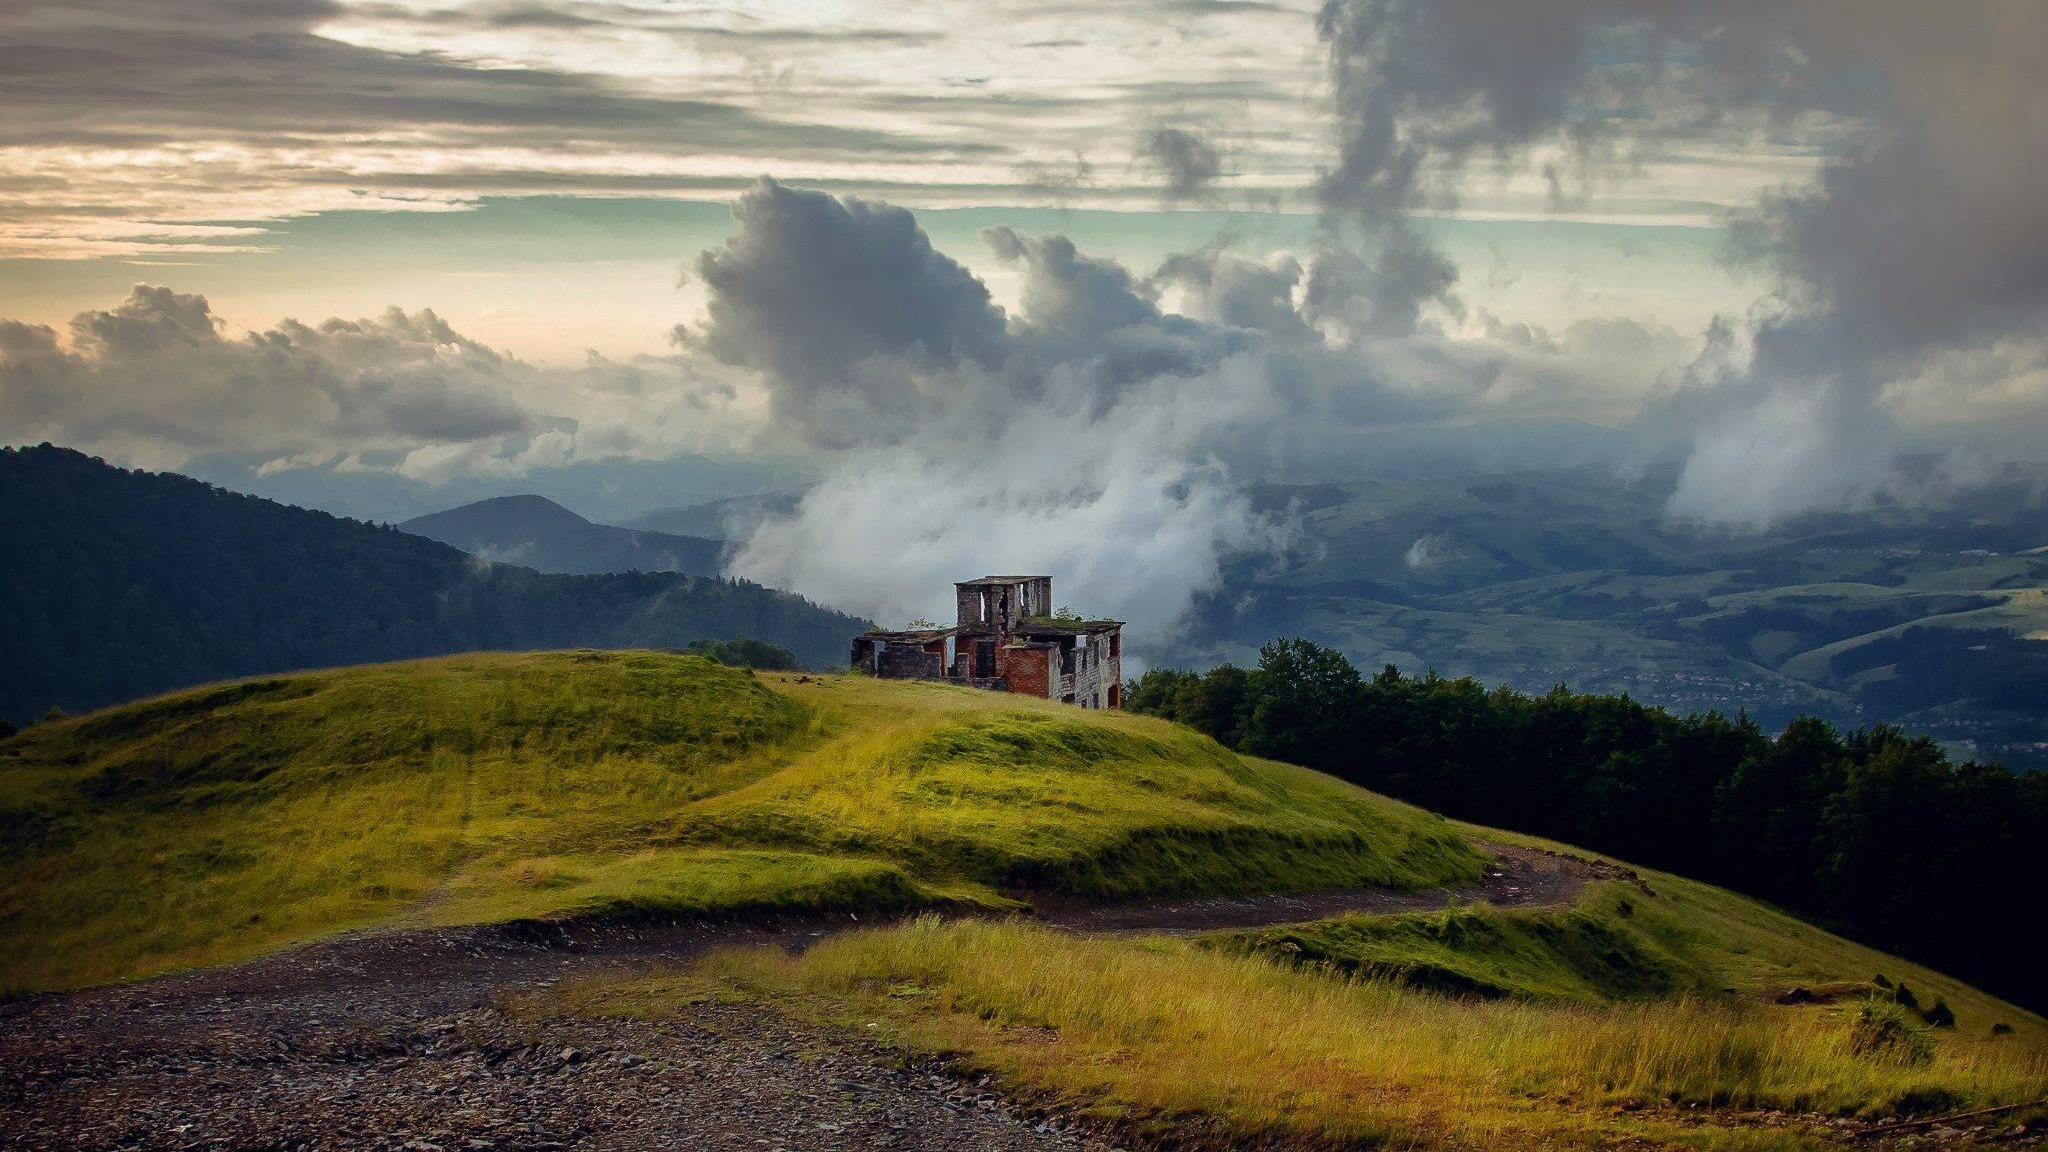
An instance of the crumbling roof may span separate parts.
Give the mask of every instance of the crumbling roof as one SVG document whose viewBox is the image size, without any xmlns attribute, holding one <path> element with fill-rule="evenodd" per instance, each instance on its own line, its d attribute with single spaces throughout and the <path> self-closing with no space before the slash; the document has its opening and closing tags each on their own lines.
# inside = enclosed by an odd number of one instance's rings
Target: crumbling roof
<svg viewBox="0 0 2048 1152">
<path fill-rule="evenodd" d="M 996 576 L 993 575 L 971 580 L 956 582 L 956 587 L 1006 586 L 1038 580 L 1050 580 L 1050 576 Z"/>
<path fill-rule="evenodd" d="M 1037 636 L 1069 636 L 1086 634 L 1092 635 L 1121 629 L 1123 622 L 1110 619 L 1086 620 L 1065 620 L 1048 617 L 1038 617 L 1021 622 L 1014 630 L 1017 634 Z"/>
<path fill-rule="evenodd" d="M 940 628 L 889 631 L 877 629 L 864 634 L 864 638 L 899 643 L 927 643 L 957 634 L 960 630 L 956 627 L 949 626 Z"/>
</svg>

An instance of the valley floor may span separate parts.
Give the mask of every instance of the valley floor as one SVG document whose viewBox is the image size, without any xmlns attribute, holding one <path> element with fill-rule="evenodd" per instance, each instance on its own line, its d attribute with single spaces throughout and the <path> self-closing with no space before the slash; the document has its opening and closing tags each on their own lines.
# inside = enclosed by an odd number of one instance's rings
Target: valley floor
<svg viewBox="0 0 2048 1152">
<path fill-rule="evenodd" d="M 489 926 L 344 937 L 221 968 L 20 1001 L 0 1009 L 0 1145 L 10 1149 L 369 1148 L 420 1151 L 497 1148 L 724 1149 L 1084 1150 L 1105 1147 L 1055 1119 L 1029 1115 L 984 1088 L 850 1030 L 788 1020 L 752 1005 L 703 1001 L 657 1023 L 518 1013 L 513 1005 L 569 982 L 671 964 L 719 948 L 767 944 L 794 950 L 853 921 L 840 918 L 654 928 Z M 1045 922 L 1087 932 L 1187 932 L 1262 926 L 1353 912 L 1395 912 L 1442 905 L 1447 897 L 1526 906 L 1569 904 L 1585 880 L 1608 876 L 1609 866 L 1529 849 L 1504 847 L 1484 883 L 1455 893 L 1372 889 L 1144 904 L 1041 904 Z"/>
</svg>

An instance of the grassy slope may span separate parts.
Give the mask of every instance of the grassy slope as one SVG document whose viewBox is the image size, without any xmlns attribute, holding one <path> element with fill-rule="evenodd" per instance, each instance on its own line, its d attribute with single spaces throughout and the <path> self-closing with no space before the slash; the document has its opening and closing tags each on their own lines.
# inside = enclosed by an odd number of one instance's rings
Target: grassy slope
<svg viewBox="0 0 2048 1152">
<path fill-rule="evenodd" d="M 348 928 L 591 913 L 666 915 L 819 908 L 859 910 L 941 904 L 1008 906 L 1004 888 L 1033 887 L 1104 896 L 1379 883 L 1410 887 L 1473 878 L 1480 863 L 1444 821 L 1296 768 L 1244 761 L 1201 737 L 1148 718 L 1101 715 L 967 690 L 829 676 L 806 684 L 659 653 L 584 653 L 469 656 L 268 678 L 200 689 L 29 729 L 0 745 L 0 989 L 65 987 L 230 959 Z"/>
<path fill-rule="evenodd" d="M 1589 885 L 1572 909 L 1461 909 L 1380 917 L 1368 916 L 1192 939 L 1083 937 L 1013 922 L 931 920 L 835 936 L 798 957 L 770 949 L 723 953 L 679 972 L 579 984 L 532 1010 L 658 1018 L 680 1001 L 738 995 L 849 1026 L 874 1026 L 907 1044 L 992 1073 L 1015 1092 L 1178 1147 L 1606 1148 L 1797 1149 L 1848 1146 L 1844 1132 L 1801 1117 L 1813 1113 L 1869 1119 L 2035 1101 L 2048 1095 L 2048 1024 L 1937 974 L 1842 940 L 1745 898 L 1670 876 L 1646 873 L 1650 892 L 1617 881 Z M 1918 1028 L 1926 1056 L 1856 1050 L 1855 1026 L 1878 973 L 1956 1011 L 1954 1029 Z M 1826 1002 L 1781 1006 L 1776 997 L 1794 986 L 1819 991 Z M 2007 1116 L 2037 1125 L 2046 1111 Z M 1493 838 L 1543 843 L 1488 830 Z"/>
<path fill-rule="evenodd" d="M 470 656 L 226 684 L 38 727 L 0 744 L 0 987 L 61 987 L 234 958 L 345 928 L 482 921 L 521 916 L 1007 904 L 1012 885 L 1110 895 L 1471 879 L 1477 862 L 1457 840 L 1472 831 L 1296 768 L 1240 758 L 1170 725 L 937 686 L 750 675 L 691 658 L 640 652 Z M 569 1009 L 658 1015 L 679 996 L 744 993 L 841 1020 L 879 1023 L 918 1047 L 960 1054 L 1023 1090 L 1139 1128 L 1165 1125 L 1231 1143 L 1383 1140 L 1420 1147 L 1599 1146 L 1806 1147 L 1817 1137 L 1723 1115 L 1704 1128 L 1690 1103 L 1870 1114 L 2025 1100 L 2048 1094 L 2048 1025 L 1943 977 L 1848 943 L 1749 900 L 1674 877 L 1646 873 L 1652 892 L 1617 883 L 1592 885 L 1573 909 L 1464 909 L 1181 940 L 1080 938 L 1018 923 L 928 921 L 831 938 L 804 955 L 727 953 L 688 973 L 570 989 Z M 1923 1062 L 1855 1054 L 1848 1043 L 1859 992 L 1878 972 L 1956 1010 Z M 1838 1003 L 1778 1006 L 1774 996 L 1794 984 L 1846 993 Z"/>
</svg>

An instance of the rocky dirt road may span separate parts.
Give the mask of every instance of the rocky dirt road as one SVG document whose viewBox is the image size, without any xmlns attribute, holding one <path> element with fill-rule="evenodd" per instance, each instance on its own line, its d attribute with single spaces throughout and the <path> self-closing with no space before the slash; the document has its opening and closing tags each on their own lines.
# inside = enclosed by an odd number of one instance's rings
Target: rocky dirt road
<svg viewBox="0 0 2048 1152">
<path fill-rule="evenodd" d="M 711 1152 L 831 1152 L 835 1150 L 1083 1150 L 1103 1147 L 1060 1122 L 1026 1115 L 982 1087 L 957 1080 L 859 1034 L 797 1023 L 742 1005 L 697 1005 L 662 1023 L 514 1018 L 499 1006 L 573 978 L 673 962 L 724 944 L 766 943 L 799 948 L 841 921 L 738 926 L 690 925 L 651 930 L 583 926 L 544 931 L 488 927 L 333 939 L 236 966 L 15 1003 L 0 1009 L 0 1149 L 382 1149 L 436 1152 L 476 1149 L 672 1149 Z M 1048 922 L 1087 931 L 1183 931 L 1268 924 L 1352 911 L 1440 906 L 1449 893 L 1354 892 L 1112 907 L 1055 904 L 1042 912 Z M 1505 848 L 1494 876 L 1459 897 L 1507 903 L 1563 902 L 1607 866 Z"/>
</svg>

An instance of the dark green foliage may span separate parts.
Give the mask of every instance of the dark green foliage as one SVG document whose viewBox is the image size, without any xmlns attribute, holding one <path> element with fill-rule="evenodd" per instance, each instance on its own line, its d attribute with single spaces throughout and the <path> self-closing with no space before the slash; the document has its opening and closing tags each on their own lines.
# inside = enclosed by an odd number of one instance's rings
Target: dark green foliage
<svg viewBox="0 0 2048 1152">
<path fill-rule="evenodd" d="M 1845 733 L 1818 719 L 1795 719 L 1775 741 L 1747 717 L 1706 713 L 1679 717 L 1622 696 L 1581 695 L 1559 688 L 1538 697 L 1435 676 L 1405 677 L 1391 666 L 1365 680 L 1341 654 L 1300 639 L 1269 643 L 1253 671 L 1224 666 L 1202 675 L 1156 668 L 1128 687 L 1125 706 L 1186 723 L 1240 750 L 1291 760 L 1460 818 L 1574 842 L 1645 864 L 1736 887 L 1836 925 L 1854 937 L 1948 970 L 2030 1006 L 2048 1006 L 2033 974 L 2048 945 L 2042 918 L 2019 911 L 2034 907 L 2039 845 L 2048 842 L 2048 774 L 1950 762 L 1936 744 L 1884 726 Z M 1890 999 L 1917 1011 L 1911 992 L 1900 986 Z"/>
<path fill-rule="evenodd" d="M 745 637 L 728 640 L 698 640 L 687 647 L 687 652 L 704 656 L 726 666 L 759 670 L 793 670 L 800 667 L 798 660 L 789 650 L 778 645 Z"/>
<path fill-rule="evenodd" d="M 867 623 L 744 581 L 655 573 L 565 576 L 479 562 L 453 548 L 399 531 L 233 493 L 180 476 L 119 470 L 77 452 L 46 446 L 0 451 L 0 631 L 9 637 L 9 655 L 0 671 L 0 715 L 17 724 L 53 705 L 75 711 L 228 677 L 476 650 L 581 647 L 660 647 L 745 636 L 781 646 L 816 668 L 843 662 L 846 639 Z"/>
</svg>

